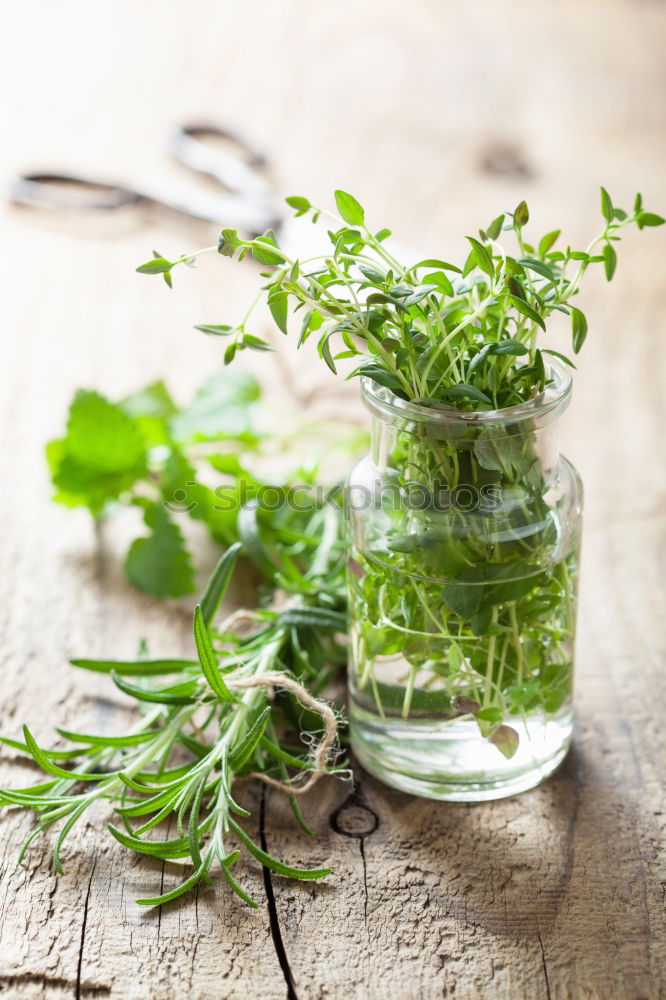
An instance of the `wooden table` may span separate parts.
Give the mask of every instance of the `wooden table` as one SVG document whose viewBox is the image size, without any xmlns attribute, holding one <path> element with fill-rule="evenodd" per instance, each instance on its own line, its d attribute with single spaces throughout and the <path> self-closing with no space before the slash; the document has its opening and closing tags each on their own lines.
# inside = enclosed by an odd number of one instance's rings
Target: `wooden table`
<svg viewBox="0 0 666 1000">
<path fill-rule="evenodd" d="M 0 993 L 12 998 L 303 998 L 655 1000 L 666 995 L 664 582 L 665 542 L 666 237 L 663 230 L 628 236 L 614 284 L 592 277 L 586 295 L 591 327 L 564 433 L 565 449 L 585 478 L 588 498 L 577 675 L 578 726 L 574 749 L 560 772 L 542 787 L 510 800 L 471 806 L 419 801 L 384 787 L 358 770 L 354 789 L 330 779 L 304 805 L 318 836 L 309 841 L 296 830 L 279 794 L 252 791 L 253 821 L 273 852 L 295 864 L 331 864 L 336 873 L 323 884 L 302 885 L 266 876 L 250 859 L 239 874 L 268 904 L 255 913 L 218 885 L 152 913 L 135 906 L 135 896 L 175 877 L 150 861 L 133 860 L 105 835 L 102 809 L 68 846 L 66 877 L 53 876 L 47 840 L 34 845 L 27 868 L 16 868 L 16 849 L 31 825 L 28 814 L 9 813 L 2 822 Z M 640 188 L 654 211 L 666 209 L 665 8 L 649 0 L 565 0 L 555 5 L 512 0 L 311 3 L 301 0 L 224 4 L 214 0 L 55 4 L 26 0 L 3 11 L 14 29 L 3 38 L 3 177 L 20 168 L 61 167 L 143 182 L 184 177 L 164 154 L 167 130 L 183 118 L 216 119 L 239 126 L 269 151 L 279 189 L 325 201 L 335 186 L 353 189 L 378 225 L 389 222 L 408 244 L 439 256 L 463 253 L 461 237 L 524 197 L 543 230 L 563 224 L 576 244 L 598 228 L 598 185 L 603 182 L 622 205 Z M 246 301 L 257 274 L 217 258 L 196 275 L 178 275 L 176 291 L 132 273 L 154 246 L 168 254 L 199 245 L 212 233 L 144 213 L 114 218 L 49 216 L 3 207 L 4 281 L 0 617 L 2 621 L 2 732 L 16 735 L 25 719 L 48 741 L 55 722 L 92 727 L 109 710 L 110 685 L 69 668 L 68 654 L 131 656 L 141 635 L 166 654 L 190 652 L 188 606 L 161 604 L 130 591 L 119 568 L 124 526 L 96 533 L 87 515 L 50 504 L 42 444 L 60 432 L 73 388 L 88 385 L 115 398 L 162 374 L 182 399 L 220 363 L 218 347 L 190 330 L 194 322 L 226 319 Z M 292 376 L 298 384 L 331 384 L 320 367 L 309 362 Z M 269 398 L 285 406 L 284 369 L 270 369 Z M 2 783 L 15 782 L 27 772 L 3 752 Z M 341 405 L 337 387 L 327 396 L 330 413 Z"/>
</svg>

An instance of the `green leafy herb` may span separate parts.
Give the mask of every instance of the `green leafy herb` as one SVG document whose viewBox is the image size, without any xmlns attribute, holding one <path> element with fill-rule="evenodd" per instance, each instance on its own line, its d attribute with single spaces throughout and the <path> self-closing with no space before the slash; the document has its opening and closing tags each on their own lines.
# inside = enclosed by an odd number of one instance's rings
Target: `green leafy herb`
<svg viewBox="0 0 666 1000">
<path fill-rule="evenodd" d="M 357 363 L 350 375 L 370 377 L 405 399 L 453 403 L 460 409 L 500 409 L 531 399 L 545 384 L 536 340 L 539 330 L 546 333 L 549 318 L 555 311 L 570 313 L 586 269 L 602 262 L 607 279 L 612 280 L 617 264 L 616 244 L 625 226 L 649 227 L 662 224 L 662 217 L 645 211 L 639 196 L 631 213 L 615 206 L 606 189 L 600 190 L 604 230 L 583 250 L 553 250 L 561 232 L 554 229 L 536 241 L 536 249 L 525 241 L 525 229 L 531 219 L 527 204 L 522 200 L 513 213 L 498 216 L 476 237 L 468 236 L 470 251 L 462 268 L 433 258 L 410 265 L 398 261 L 384 244 L 388 229 L 374 233 L 366 224 L 363 206 L 349 193 L 339 190 L 334 193 L 339 218 L 326 212 L 301 196 L 290 196 L 286 202 L 300 215 L 333 218 L 330 253 L 301 261 L 290 258 L 271 231 L 247 241 L 234 231 L 223 230 L 218 248 L 222 254 L 241 260 L 248 252 L 270 268 L 257 302 L 264 296 L 279 330 L 288 334 L 290 313 L 302 313 L 299 347 L 316 331 L 319 357 L 336 374 L 339 361 L 353 359 Z M 247 342 L 247 327 L 254 305 L 239 325 L 201 326 L 206 332 L 231 337 L 224 363 L 231 363 L 243 347 L 262 346 Z M 498 348 L 506 341 L 522 344 L 529 355 L 528 362 L 505 360 Z M 512 232 L 517 250 L 501 246 L 499 239 Z M 576 320 L 574 351 L 581 346 L 581 322 Z M 154 261 L 143 267 L 155 270 Z M 483 353 L 484 365 L 475 361 Z M 472 387 L 463 393 L 458 386 Z"/>
<path fill-rule="evenodd" d="M 471 705 L 481 734 L 508 758 L 516 752 L 520 735 L 507 721 L 517 712 L 556 713 L 570 693 L 577 541 L 572 537 L 567 551 L 557 551 L 555 516 L 548 503 L 548 475 L 541 462 L 535 430 L 470 423 L 463 434 L 439 435 L 425 423 L 398 428 L 385 458 L 402 499 L 415 480 L 433 498 L 442 482 L 451 490 L 490 487 L 502 498 L 497 510 L 466 512 L 448 508 L 406 513 L 393 499 L 374 498 L 381 516 L 363 544 L 366 521 L 355 523 L 348 586 L 354 637 L 351 660 L 352 699 L 382 720 L 393 712 L 407 718 L 435 700 L 445 717 L 454 718 L 460 704 Z M 499 215 L 477 236 L 468 236 L 469 251 L 461 267 L 433 258 L 410 264 L 398 260 L 385 245 L 386 229 L 374 234 L 357 199 L 344 191 L 334 192 L 338 218 L 298 197 L 287 200 L 297 213 L 332 219 L 329 253 L 303 261 L 291 259 L 270 233 L 265 236 L 279 254 L 261 291 L 281 332 L 291 331 L 290 315 L 302 313 L 298 347 L 316 334 L 318 354 L 334 374 L 341 362 L 353 362 L 349 377 L 363 376 L 401 398 L 435 410 L 496 411 L 537 400 L 552 380 L 552 357 L 572 366 L 568 356 L 538 343 L 539 337 L 548 336 L 550 318 L 556 311 L 571 315 L 573 353 L 580 352 L 589 330 L 586 316 L 574 303 L 587 268 L 600 263 L 609 282 L 617 269 L 617 243 L 625 226 L 647 227 L 663 223 L 636 198 L 632 212 L 624 211 L 601 189 L 602 232 L 583 250 L 556 250 L 559 228 L 527 243 L 528 205 L 522 200 L 512 213 Z M 222 247 L 239 260 L 263 242 L 224 233 Z M 405 664 L 398 684 L 384 660 Z M 269 564 L 254 556 L 258 566 L 270 574 Z"/>
<path fill-rule="evenodd" d="M 177 596 L 194 591 L 193 569 L 180 527 L 173 522 L 164 506 L 160 502 L 148 505 L 145 514 L 145 521 L 151 532 L 149 536 L 136 539 L 131 545 L 125 561 L 125 571 L 129 580 L 140 589 L 160 597 Z"/>
<path fill-rule="evenodd" d="M 125 560 L 125 571 L 133 586 L 160 597 L 178 597 L 194 591 L 194 563 L 185 527 L 190 520 L 204 524 L 216 544 L 228 547 L 201 605 L 205 620 L 209 623 L 227 587 L 239 549 L 238 514 L 246 503 L 277 485 L 287 497 L 284 479 L 276 484 L 260 472 L 266 456 L 290 449 L 294 433 L 285 427 L 269 435 L 260 431 L 261 403 L 259 386 L 253 377 L 237 369 L 218 373 L 201 387 L 189 404 L 179 409 L 164 382 L 155 382 L 114 404 L 95 392 L 79 391 L 71 406 L 66 437 L 46 446 L 58 502 L 73 506 L 86 506 L 96 518 L 109 514 L 119 503 L 138 509 L 149 532 L 137 528 L 137 539 L 131 544 Z M 353 457 L 366 440 L 365 432 L 352 427 L 333 429 L 313 424 L 308 435 L 313 462 L 334 448 Z M 304 486 L 314 500 L 316 489 L 311 472 L 301 475 L 302 458 L 288 475 L 294 486 Z M 270 514 L 275 527 L 289 522 L 289 511 L 283 508 Z"/>
<path fill-rule="evenodd" d="M 536 710 L 548 717 L 564 704 L 570 692 L 576 546 L 552 560 L 557 532 L 547 500 L 548 487 L 531 432 L 473 433 L 465 441 L 433 439 L 427 430 L 397 434 L 390 457 L 397 484 L 404 490 L 416 469 L 430 489 L 443 473 L 450 487 L 469 482 L 502 489 L 499 513 L 471 521 L 446 508 L 440 518 L 412 519 L 412 531 L 391 503 L 381 509 L 389 526 L 381 539 L 346 552 L 337 506 L 318 504 L 305 511 L 286 504 L 275 511 L 257 501 L 261 479 L 246 472 L 246 454 L 262 450 L 253 417 L 259 391 L 250 377 L 226 372 L 209 381 L 189 407 L 179 411 L 161 382 L 115 404 L 90 391 L 76 395 L 65 436 L 47 449 L 60 502 L 87 506 L 96 517 L 118 498 L 141 509 L 152 534 L 133 543 L 126 565 L 137 585 L 165 595 L 191 588 L 190 562 L 169 504 L 178 503 L 227 547 L 195 613 L 193 645 L 198 659 L 74 660 L 75 665 L 105 674 L 146 711 L 133 731 L 109 736 L 60 730 L 69 746 L 43 749 L 26 726 L 22 739 L 4 742 L 31 757 L 51 779 L 26 788 L 0 791 L 0 803 L 35 809 L 39 833 L 62 820 L 53 853 L 59 872 L 64 838 L 89 806 L 101 798 L 111 802 L 121 821 L 109 830 L 123 848 L 157 858 L 186 861 L 193 868 L 178 888 L 139 901 L 154 906 L 183 894 L 218 868 L 233 892 L 255 905 L 230 872 L 240 852 L 226 843 L 229 836 L 263 865 L 292 878 L 321 878 L 329 869 L 300 870 L 266 854 L 233 817 L 249 815 L 232 797 L 234 778 L 255 772 L 284 779 L 286 768 L 312 765 L 280 736 L 288 725 L 313 731 L 321 725 L 286 689 L 271 704 L 265 687 L 242 688 L 238 683 L 271 671 L 287 671 L 317 694 L 345 663 L 345 613 L 349 604 L 355 625 L 352 653 L 353 699 L 377 716 L 471 718 L 498 752 L 510 759 L 517 751 L 521 736 L 507 721 Z M 290 331 L 290 312 L 301 312 L 299 347 L 316 333 L 321 359 L 335 372 L 337 361 L 354 360 L 353 376 L 365 375 L 402 398 L 437 408 L 498 409 L 532 400 L 546 389 L 549 373 L 536 337 L 554 310 L 571 314 L 574 352 L 579 352 L 588 330 L 584 314 L 571 303 L 590 264 L 602 263 L 609 281 L 615 272 L 617 235 L 624 226 L 652 227 L 664 222 L 636 200 L 632 214 L 624 211 L 602 190 L 603 231 L 584 251 L 554 250 L 559 230 L 528 244 L 523 236 L 530 217 L 525 201 L 469 239 L 470 250 L 462 267 L 435 258 L 405 266 L 383 245 L 391 232 L 367 228 L 363 208 L 353 196 L 338 190 L 330 254 L 306 261 L 291 260 L 270 231 L 250 241 L 225 228 L 212 251 L 240 261 L 249 254 L 268 270 L 262 290 L 279 330 Z M 262 576 L 264 598 L 252 617 L 257 628 L 248 637 L 213 621 L 242 546 Z M 266 342 L 245 330 L 252 310 L 238 325 L 201 324 L 205 333 L 227 339 L 225 363 L 246 348 L 263 350 Z M 194 480 L 200 445 L 211 445 L 208 466 L 229 478 L 226 495 Z M 193 263 L 197 253 L 171 261 L 159 254 L 138 270 L 170 279 L 174 266 Z M 386 654 L 405 662 L 405 675 L 387 679 L 379 671 Z M 326 215 L 306 198 L 292 195 L 287 201 L 298 215 Z M 514 254 L 498 244 L 501 233 L 514 232 Z M 175 836 L 158 837 L 170 817 L 176 818 Z M 292 795 L 295 818 L 304 825 Z"/>
<path fill-rule="evenodd" d="M 98 392 L 79 390 L 72 403 L 65 437 L 51 442 L 46 448 L 53 479 L 57 492 L 56 499 L 69 506 L 87 505 L 93 514 L 99 514 L 107 500 L 117 498 L 147 473 L 147 446 L 139 428 L 120 406 L 113 404 Z"/>
<path fill-rule="evenodd" d="M 301 537 L 308 539 L 300 558 L 271 550 L 286 581 L 292 579 L 291 611 L 264 608 L 254 634 L 242 635 L 206 623 L 200 606 L 195 611 L 193 644 L 198 651 L 198 660 L 72 660 L 75 666 L 109 674 L 115 685 L 147 707 L 138 724 L 126 733 L 110 735 L 58 730 L 68 745 L 55 750 L 41 748 L 26 725 L 23 741 L 7 739 L 3 742 L 31 757 L 51 780 L 23 788 L 0 790 L 0 805 L 28 807 L 37 814 L 37 827 L 23 845 L 22 858 L 37 834 L 61 824 L 54 846 L 54 867 L 63 874 L 62 848 L 74 825 L 93 804 L 103 799 L 113 807 L 119 819 L 108 830 L 123 848 L 142 855 L 186 864 L 192 867 L 178 887 L 137 901 L 143 905 L 160 905 L 181 896 L 202 881 L 209 882 L 216 866 L 231 889 L 250 906 L 258 905 L 229 872 L 241 852 L 230 848 L 229 838 L 277 874 L 296 879 L 321 879 L 331 872 L 329 868 L 305 869 L 286 864 L 258 847 L 231 814 L 250 816 L 230 797 L 235 778 L 252 772 L 289 782 L 287 767 L 309 772 L 310 761 L 281 743 L 276 730 L 292 727 L 297 717 L 300 730 L 317 732 L 322 720 L 303 711 L 291 691 L 282 691 L 277 702 L 269 701 L 269 686 L 246 687 L 247 680 L 266 673 L 283 672 L 318 691 L 345 660 L 339 634 L 344 605 L 341 542 L 332 514 L 320 510 L 306 519 Z M 225 554 L 211 577 L 203 599 L 209 623 L 226 587 L 239 551 L 237 544 Z M 335 527 L 317 536 L 316 523 L 322 519 Z M 290 796 L 297 820 L 304 826 L 294 795 Z M 166 821 L 173 818 L 175 835 L 166 835 Z M 158 687 L 154 679 L 158 674 L 172 677 Z M 324 601 L 330 618 L 318 613 Z M 130 674 L 135 684 L 121 679 Z M 231 693 L 238 680 L 240 692 Z M 316 580 L 310 572 L 316 563 Z M 270 724 L 271 739 L 264 736 Z"/>
</svg>

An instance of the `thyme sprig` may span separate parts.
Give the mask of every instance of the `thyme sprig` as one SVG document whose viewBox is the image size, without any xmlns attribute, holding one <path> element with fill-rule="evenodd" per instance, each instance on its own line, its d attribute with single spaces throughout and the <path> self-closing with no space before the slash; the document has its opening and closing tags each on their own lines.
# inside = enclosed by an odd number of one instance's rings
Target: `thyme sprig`
<svg viewBox="0 0 666 1000">
<path fill-rule="evenodd" d="M 366 223 L 364 209 L 351 194 L 335 191 L 337 215 L 322 210 L 300 195 L 285 199 L 298 215 L 331 218 L 330 253 L 302 260 L 290 258 L 271 229 L 255 239 L 243 239 L 236 230 L 222 229 L 217 247 L 219 254 L 241 260 L 249 254 L 268 270 L 262 273 L 267 280 L 245 317 L 238 324 L 200 324 L 198 330 L 228 340 L 223 360 L 228 365 L 241 350 L 269 350 L 269 345 L 246 328 L 259 301 L 265 299 L 278 329 L 287 334 L 289 314 L 301 313 L 298 347 L 316 334 L 319 354 L 335 374 L 339 360 L 360 361 L 350 374 L 368 376 L 402 398 L 478 410 L 502 408 L 530 399 L 546 385 L 544 353 L 572 361 L 551 348 L 538 348 L 537 337 L 554 311 L 570 315 L 573 353 L 578 354 L 587 336 L 587 316 L 572 303 L 589 265 L 601 264 L 610 282 L 618 265 L 615 246 L 623 229 L 634 224 L 640 229 L 664 224 L 662 217 L 644 210 L 641 194 L 636 195 L 631 213 L 615 205 L 607 191 L 600 189 L 604 228 L 584 250 L 554 248 L 562 233 L 552 230 L 533 243 L 525 237 L 530 212 L 524 200 L 511 212 L 502 213 L 475 237 L 468 235 L 469 253 L 462 266 L 431 257 L 405 266 L 387 249 L 388 229 L 373 231 Z M 137 268 L 140 273 L 161 273 L 170 279 L 172 268 L 192 258 L 167 259 L 160 257 Z M 505 232 L 513 237 L 514 248 L 510 251 L 499 241 Z"/>
<path fill-rule="evenodd" d="M 230 228 L 221 231 L 217 250 L 222 255 L 242 261 L 248 254 L 264 267 L 265 284 L 247 314 L 238 324 L 200 325 L 200 331 L 226 339 L 225 365 L 252 345 L 246 325 L 263 297 L 278 328 L 286 335 L 299 314 L 298 348 L 315 335 L 319 354 L 334 374 L 340 361 L 353 363 L 348 377 L 360 376 L 401 398 L 438 410 L 496 411 L 496 426 L 486 432 L 481 419 L 439 438 L 436 422 L 401 420 L 382 443 L 380 467 L 359 465 L 361 485 L 370 491 L 377 514 L 350 511 L 349 603 L 352 639 L 350 674 L 352 710 L 382 726 L 397 710 L 404 721 L 420 714 L 451 721 L 461 714 L 475 718 L 481 734 L 510 759 L 519 749 L 520 733 L 506 722 L 533 716 L 544 722 L 569 709 L 575 632 L 575 584 L 578 568 L 578 522 L 564 544 L 550 470 L 543 464 L 536 425 L 528 420 L 516 427 L 501 411 L 539 398 L 558 371 L 548 355 L 573 367 L 570 357 L 539 343 L 556 311 L 570 317 L 573 354 L 580 352 L 588 332 L 587 317 L 574 302 L 588 267 L 599 264 L 610 282 L 618 266 L 616 247 L 626 226 L 662 226 L 664 219 L 644 209 L 640 193 L 628 213 L 601 188 L 602 231 L 582 250 L 562 244 L 560 229 L 528 240 L 529 211 L 525 201 L 496 217 L 475 236 L 467 236 L 468 253 L 461 265 L 433 257 L 405 265 L 390 250 L 390 230 L 369 228 L 362 205 L 345 191 L 335 191 L 337 214 L 325 212 L 300 195 L 286 199 L 297 215 L 331 219 L 328 253 L 305 259 L 292 259 L 271 230 L 249 241 Z M 416 511 L 384 498 L 381 485 L 396 487 L 403 505 L 414 483 L 430 501 Z M 448 500 L 467 488 L 473 507 L 458 511 Z M 169 273 L 176 263 L 161 259 L 137 270 Z M 480 488 L 490 488 L 500 498 L 492 508 L 479 504 Z M 395 685 L 391 664 L 403 666 Z M 576 483 L 569 490 L 579 504 Z"/>
</svg>

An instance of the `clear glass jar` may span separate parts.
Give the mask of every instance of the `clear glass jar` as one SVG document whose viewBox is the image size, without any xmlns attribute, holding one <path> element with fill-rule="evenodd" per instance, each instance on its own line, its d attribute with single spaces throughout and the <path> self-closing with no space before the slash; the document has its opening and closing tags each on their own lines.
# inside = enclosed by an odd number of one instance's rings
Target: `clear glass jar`
<svg viewBox="0 0 666 1000">
<path fill-rule="evenodd" d="M 536 785 L 555 769 L 567 753 L 572 731 L 572 684 L 583 487 L 575 468 L 558 453 L 557 420 L 569 402 L 572 379 L 559 363 L 551 364 L 545 390 L 533 401 L 503 410 L 470 412 L 407 403 L 369 379 L 362 380 L 363 400 L 372 417 L 372 451 L 354 467 L 344 495 L 349 555 L 350 660 L 349 678 L 352 749 L 360 762 L 380 779 L 407 792 L 439 799 L 476 801 L 507 796 Z"/>
</svg>

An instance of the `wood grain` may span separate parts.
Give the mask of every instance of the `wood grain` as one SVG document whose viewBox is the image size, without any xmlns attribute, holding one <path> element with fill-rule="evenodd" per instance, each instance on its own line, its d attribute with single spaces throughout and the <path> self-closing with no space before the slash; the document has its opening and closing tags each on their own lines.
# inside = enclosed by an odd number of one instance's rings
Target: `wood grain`
<svg viewBox="0 0 666 1000">
<path fill-rule="evenodd" d="M 0 994 L 12 998 L 110 997 L 116 1000 L 387 998 L 655 1000 L 666 995 L 666 859 L 664 854 L 666 462 L 664 452 L 666 237 L 659 231 L 629 237 L 612 287 L 594 278 L 586 296 L 591 332 L 578 372 L 575 400 L 563 427 L 564 449 L 584 475 L 587 503 L 577 684 L 578 725 L 575 748 L 561 771 L 541 788 L 510 800 L 474 806 L 437 804 L 393 792 L 358 771 L 353 786 L 330 781 L 304 807 L 319 836 L 306 842 L 278 794 L 247 789 L 256 834 L 290 864 L 332 864 L 336 873 L 324 884 L 301 885 L 265 875 L 248 859 L 239 876 L 256 896 L 268 891 L 269 905 L 255 914 L 218 887 L 146 914 L 133 904 L 137 895 L 178 878 L 170 866 L 130 859 L 103 835 L 103 810 L 81 829 L 67 850 L 65 878 L 52 875 L 48 842 L 34 846 L 27 869 L 15 867 L 16 848 L 29 828 L 29 816 L 11 812 L 2 821 L 0 904 Z M 525 197 L 544 229 L 562 223 L 577 244 L 598 226 L 597 187 L 603 182 L 622 204 L 639 188 L 657 212 L 666 207 L 665 7 L 654 0 L 564 0 L 556 5 L 510 0 L 308 3 L 304 0 L 232 3 L 118 0 L 110 7 L 73 0 L 6 2 L 2 46 L 3 178 L 21 169 L 66 169 L 141 183 L 196 184 L 165 155 L 168 130 L 185 118 L 218 120 L 240 128 L 268 151 L 279 190 L 325 201 L 337 185 L 354 190 L 373 219 L 393 226 L 405 244 L 439 256 L 462 255 L 462 235 Z M 0 531 L 2 732 L 15 733 L 29 719 L 38 737 L 50 738 L 50 719 L 84 726 L 110 725 L 125 708 L 100 679 L 78 676 L 65 662 L 70 654 L 132 655 L 144 635 L 155 654 L 189 652 L 189 607 L 161 604 L 129 591 L 118 564 L 129 520 L 95 533 L 86 514 L 51 506 L 42 445 L 59 431 L 74 387 L 96 387 L 114 397 L 164 374 L 182 400 L 220 363 L 217 345 L 191 332 L 192 323 L 221 321 L 243 308 L 257 274 L 216 260 L 178 278 L 175 293 L 131 272 L 154 246 L 168 254 L 208 242 L 215 231 L 146 211 L 109 218 L 41 214 L 4 206 Z M 352 405 L 351 387 L 332 386 L 324 371 L 287 353 L 282 365 L 260 359 L 269 400 L 280 414 L 316 385 L 324 413 Z M 0 781 L 14 782 L 35 773 L 3 753 Z"/>
</svg>

